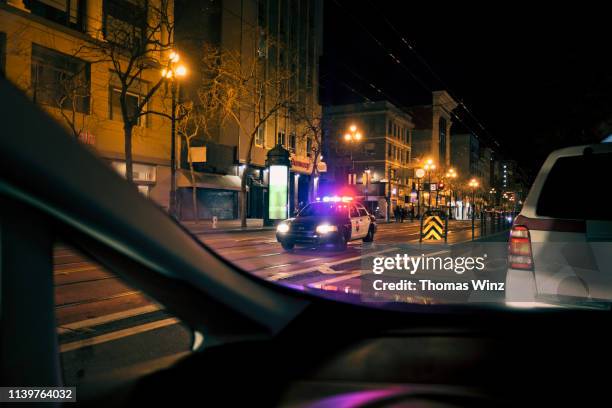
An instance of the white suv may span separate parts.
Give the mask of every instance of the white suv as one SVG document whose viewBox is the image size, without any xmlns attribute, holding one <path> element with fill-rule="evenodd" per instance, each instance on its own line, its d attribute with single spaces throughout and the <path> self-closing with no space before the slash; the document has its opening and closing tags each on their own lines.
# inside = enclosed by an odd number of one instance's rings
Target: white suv
<svg viewBox="0 0 612 408">
<path fill-rule="evenodd" d="M 521 211 L 514 221 L 509 240 L 508 253 L 508 270 L 506 278 L 506 302 L 515 306 L 525 306 L 540 302 L 548 305 L 571 302 L 589 302 L 601 300 L 608 301 L 612 299 L 612 184 L 610 176 L 612 172 L 612 143 L 565 148 L 551 153 L 540 170 Z"/>
</svg>

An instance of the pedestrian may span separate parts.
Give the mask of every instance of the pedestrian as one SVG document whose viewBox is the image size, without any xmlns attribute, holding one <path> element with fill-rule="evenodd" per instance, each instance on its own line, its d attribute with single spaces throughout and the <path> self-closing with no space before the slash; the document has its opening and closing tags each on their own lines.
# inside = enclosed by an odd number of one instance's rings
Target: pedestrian
<svg viewBox="0 0 612 408">
<path fill-rule="evenodd" d="M 403 223 L 406 216 L 406 209 L 405 207 L 401 207 L 400 210 L 400 222 Z"/>
<path fill-rule="evenodd" d="M 394 215 L 396 224 L 398 221 L 399 223 L 399 216 L 400 218 L 399 210 L 400 212 L 399 207 L 400 206 L 395 206 L 394 209 Z"/>
<path fill-rule="evenodd" d="M 414 210 L 414 206 L 413 205 L 410 209 L 409 213 L 411 224 L 414 220 L 415 212 Z"/>
</svg>

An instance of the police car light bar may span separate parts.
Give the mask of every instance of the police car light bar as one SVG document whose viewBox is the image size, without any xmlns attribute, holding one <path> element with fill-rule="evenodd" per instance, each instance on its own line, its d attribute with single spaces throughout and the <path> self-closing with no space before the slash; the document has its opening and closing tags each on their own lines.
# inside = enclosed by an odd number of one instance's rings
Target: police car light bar
<svg viewBox="0 0 612 408">
<path fill-rule="evenodd" d="M 322 202 L 349 202 L 353 200 L 353 198 L 348 196 L 342 196 L 344 197 L 336 196 L 327 196 L 323 197 Z M 319 197 L 316 198 L 317 201 L 322 201 Z"/>
</svg>

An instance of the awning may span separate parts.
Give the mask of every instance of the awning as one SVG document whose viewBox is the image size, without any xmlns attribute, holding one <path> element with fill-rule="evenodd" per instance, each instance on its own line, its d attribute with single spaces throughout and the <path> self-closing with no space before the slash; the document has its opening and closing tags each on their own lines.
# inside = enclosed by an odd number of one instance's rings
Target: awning
<svg viewBox="0 0 612 408">
<path fill-rule="evenodd" d="M 195 186 L 201 188 L 215 189 L 241 191 L 241 181 L 240 177 L 233 175 L 221 175 L 209 173 L 195 172 Z M 190 171 L 181 169 L 182 170 L 177 170 L 177 187 L 192 187 Z"/>
</svg>

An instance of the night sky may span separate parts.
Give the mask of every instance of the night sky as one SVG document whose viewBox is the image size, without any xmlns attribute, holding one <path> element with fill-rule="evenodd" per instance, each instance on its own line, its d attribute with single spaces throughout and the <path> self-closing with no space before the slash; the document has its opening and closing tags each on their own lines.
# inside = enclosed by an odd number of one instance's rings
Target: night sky
<svg viewBox="0 0 612 408">
<path fill-rule="evenodd" d="M 462 110 L 457 112 L 464 122 L 461 126 L 475 131 L 484 142 L 494 147 L 507 158 L 516 159 L 533 173 L 551 150 L 563 146 L 595 142 L 612 132 L 612 44 L 606 10 L 600 9 L 579 10 L 572 8 L 536 8 L 532 5 L 512 3 L 512 7 L 504 9 L 498 2 L 491 3 L 491 8 L 467 9 L 464 2 L 450 8 L 425 8 L 412 1 L 325 0 L 324 49 L 321 78 L 323 104 L 387 99 L 398 105 L 406 106 L 430 102 L 430 90 L 447 89 L 466 104 L 472 114 Z M 402 63 L 397 63 L 389 53 Z"/>
</svg>

